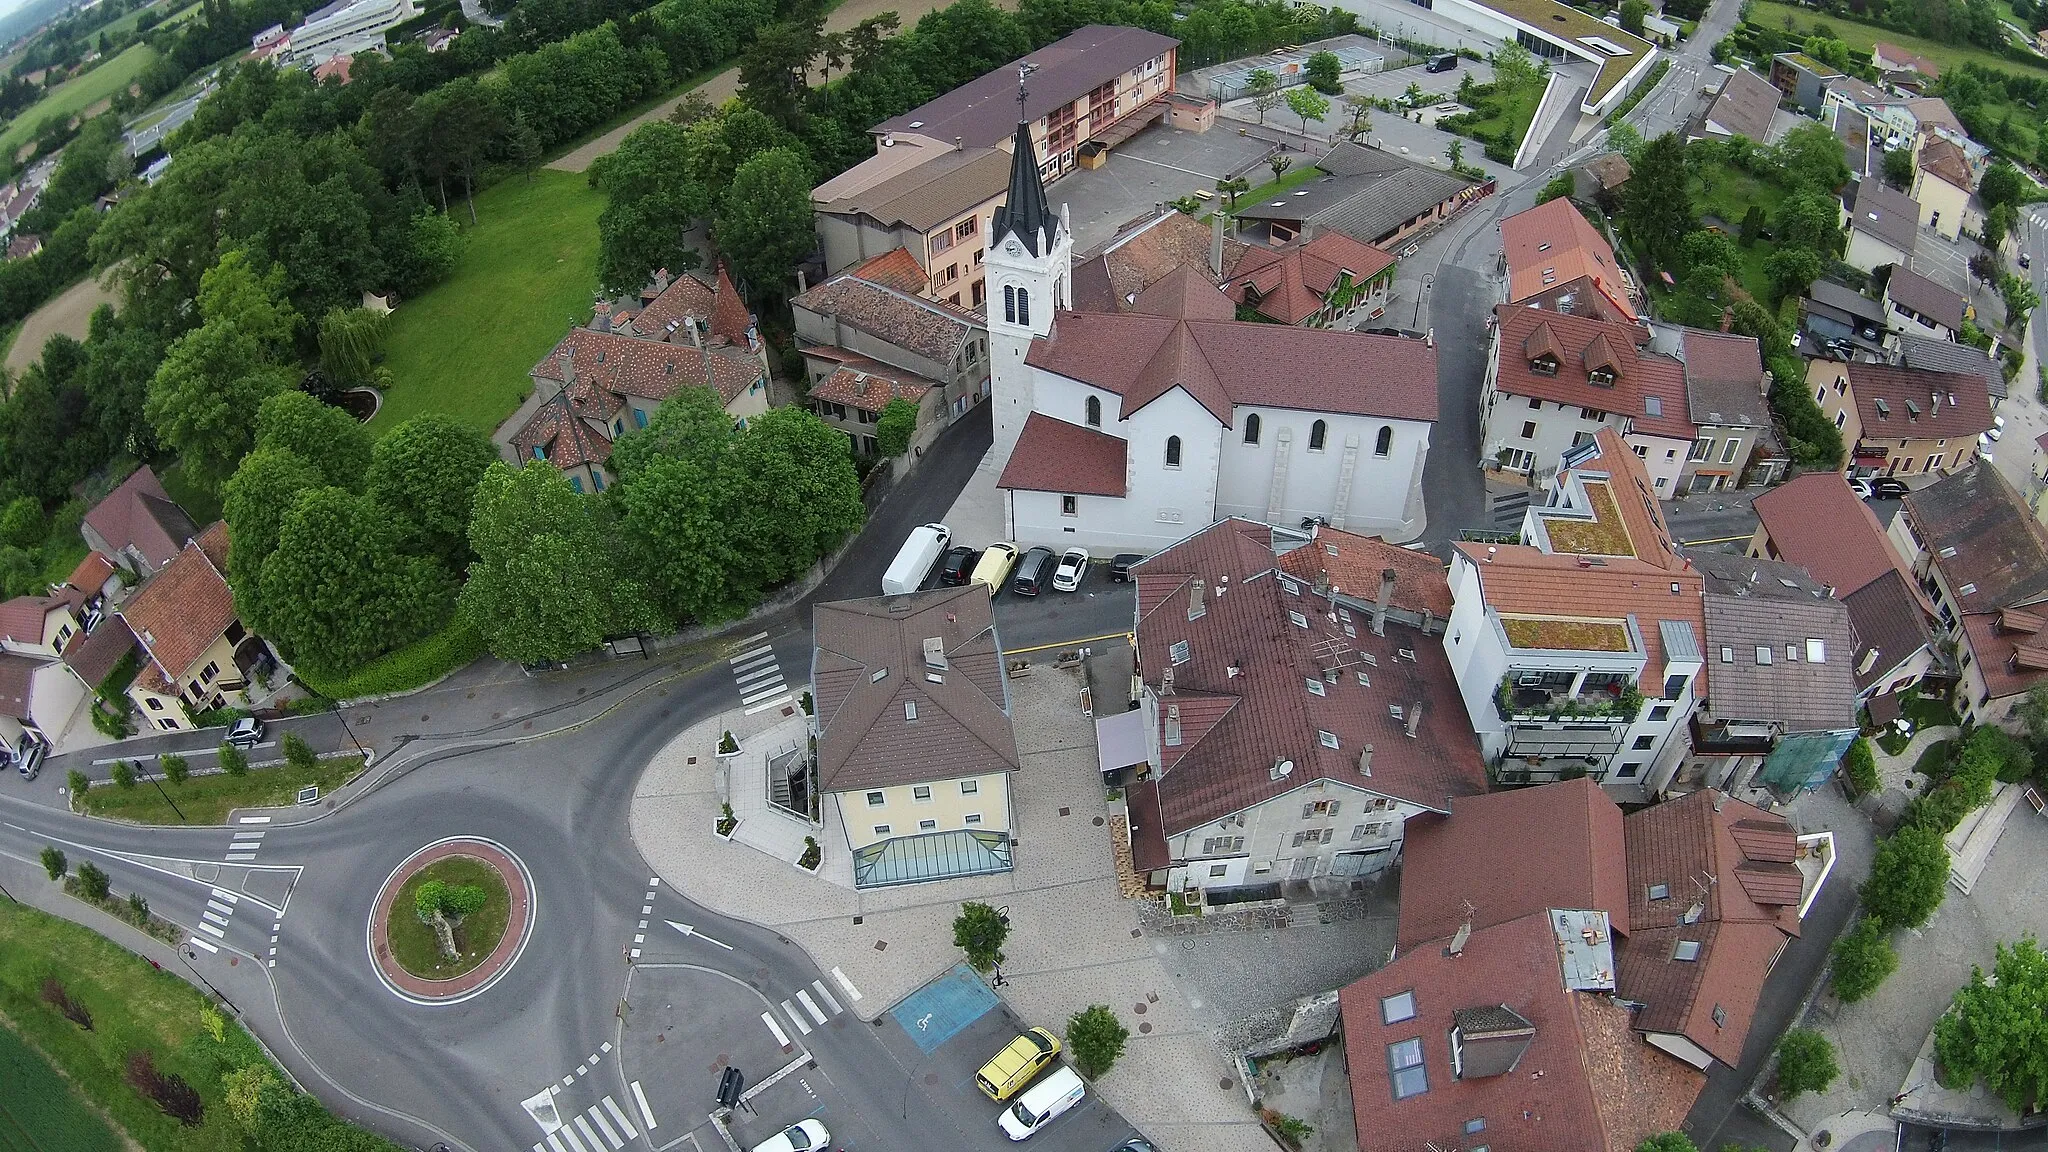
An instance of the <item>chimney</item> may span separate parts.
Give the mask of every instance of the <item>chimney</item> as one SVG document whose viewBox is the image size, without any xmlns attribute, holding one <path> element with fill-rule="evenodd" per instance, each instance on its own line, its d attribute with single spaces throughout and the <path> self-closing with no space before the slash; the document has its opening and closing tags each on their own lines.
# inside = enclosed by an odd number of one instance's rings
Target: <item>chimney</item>
<svg viewBox="0 0 2048 1152">
<path fill-rule="evenodd" d="M 893 132 L 883 132 L 880 142 L 882 147 L 886 148 L 894 146 Z"/>
<path fill-rule="evenodd" d="M 1422 720 L 1423 710 L 1423 702 L 1417 700 L 1405 712 L 1405 735 L 1411 739 L 1416 737 Z"/>
<path fill-rule="evenodd" d="M 1212 276 L 1220 280 L 1223 275 L 1222 267 L 1224 232 L 1224 214 L 1219 210 L 1212 215 L 1212 223 L 1209 258 Z"/>
<path fill-rule="evenodd" d="M 574 382 L 573 351 L 572 347 L 565 346 L 558 359 L 560 364 L 563 390 L 567 390 Z"/>
<path fill-rule="evenodd" d="M 798 268 L 796 272 L 797 281 L 799 288 L 798 296 L 805 294 L 808 290 L 807 279 L 807 274 L 804 268 Z"/>
<path fill-rule="evenodd" d="M 1358 760 L 1360 773 L 1368 778 L 1371 774 L 1371 767 L 1374 751 L 1374 747 L 1371 743 L 1367 743 L 1360 752 Z"/>
<path fill-rule="evenodd" d="M 1394 569 L 1387 568 L 1382 570 L 1379 590 L 1374 602 L 1371 626 L 1373 634 L 1380 636 L 1385 635 L 1385 621 L 1398 576 Z"/>
<path fill-rule="evenodd" d="M 1168 705 L 1164 725 L 1164 743 L 1168 746 L 1179 746 L 1182 742 L 1182 728 L 1179 705 Z"/>
<path fill-rule="evenodd" d="M 1173 667 L 1170 663 L 1161 673 L 1161 685 L 1159 691 L 1160 696 L 1170 696 L 1174 694 L 1174 685 L 1175 675 Z"/>
<path fill-rule="evenodd" d="M 964 150 L 964 142 L 962 136 L 956 135 L 954 139 L 955 150 L 960 151 Z"/>
<path fill-rule="evenodd" d="M 1719 326 L 1719 330 L 1723 333 L 1727 333 L 1731 331 L 1732 325 L 1732 309 L 1724 309 L 1721 315 Z"/>
<path fill-rule="evenodd" d="M 691 316 L 685 318 L 684 322 L 689 332 L 690 342 L 693 347 L 703 348 L 702 335 L 698 327 L 698 317 Z"/>
<path fill-rule="evenodd" d="M 1205 581 L 1199 577 L 1192 580 L 1187 613 L 1187 619 L 1194 620 L 1202 617 L 1206 611 L 1204 595 L 1205 591 Z"/>
<path fill-rule="evenodd" d="M 1874 666 L 1881 651 L 1876 647 L 1868 648 L 1863 657 L 1859 662 L 1856 671 L 1857 675 L 1867 675 Z"/>
</svg>

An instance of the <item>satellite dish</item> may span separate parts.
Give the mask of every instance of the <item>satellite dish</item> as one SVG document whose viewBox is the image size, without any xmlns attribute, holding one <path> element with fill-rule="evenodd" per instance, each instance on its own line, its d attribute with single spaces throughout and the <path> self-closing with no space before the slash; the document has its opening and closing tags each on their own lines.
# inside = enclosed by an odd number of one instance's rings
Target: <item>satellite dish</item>
<svg viewBox="0 0 2048 1152">
<path fill-rule="evenodd" d="M 1291 760 L 1281 760 L 1277 767 L 1277 771 L 1283 777 L 1290 775 L 1294 768 L 1294 762 Z"/>
</svg>

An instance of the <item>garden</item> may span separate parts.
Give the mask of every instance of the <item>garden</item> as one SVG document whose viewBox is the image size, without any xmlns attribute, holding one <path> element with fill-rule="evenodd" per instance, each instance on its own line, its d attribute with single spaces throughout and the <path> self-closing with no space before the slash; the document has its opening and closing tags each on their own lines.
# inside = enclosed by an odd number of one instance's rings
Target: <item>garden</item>
<svg viewBox="0 0 2048 1152">
<path fill-rule="evenodd" d="M 139 762 L 117 761 L 113 780 L 80 787 L 84 774 L 74 772 L 70 784 L 74 811 L 89 815 L 144 825 L 197 824 L 224 824 L 235 809 L 292 806 L 303 788 L 316 787 L 323 797 L 349 782 L 364 768 L 360 755 L 317 759 L 308 746 L 298 762 L 268 767 L 250 767 L 242 752 L 223 746 L 222 771 L 192 776 L 182 757 L 166 756 L 153 772 Z"/>
<path fill-rule="evenodd" d="M 1455 93 L 1458 102 L 1473 110 L 1438 119 L 1434 127 L 1481 142 L 1488 160 L 1512 165 L 1533 120 L 1549 82 L 1549 67 L 1537 63 L 1528 51 L 1510 42 L 1493 54 L 1494 81 L 1481 85 L 1467 72 Z"/>
<path fill-rule="evenodd" d="M 388 920 L 388 938 L 393 959 L 408 973 L 424 979 L 452 979 L 473 970 L 492 954 L 505 934 L 510 912 L 510 893 L 502 876 L 489 864 L 473 856 L 453 855 L 433 862 L 409 877 L 401 888 Z"/>
</svg>

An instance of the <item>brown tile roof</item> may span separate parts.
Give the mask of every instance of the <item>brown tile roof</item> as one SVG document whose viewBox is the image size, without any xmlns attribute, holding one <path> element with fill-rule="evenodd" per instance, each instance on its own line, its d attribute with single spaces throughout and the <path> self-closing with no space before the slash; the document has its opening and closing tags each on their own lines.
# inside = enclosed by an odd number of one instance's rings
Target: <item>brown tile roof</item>
<svg viewBox="0 0 2048 1152">
<path fill-rule="evenodd" d="M 1632 415 L 1631 432 L 1690 441 L 1697 437 L 1698 428 L 1690 414 L 1684 365 L 1670 357 L 1645 353 L 1636 363 L 1635 380 L 1642 402 Z"/>
<path fill-rule="evenodd" d="M 533 417 L 511 439 L 520 460 L 543 459 L 559 469 L 568 469 L 588 464 L 600 464 L 608 460 L 612 445 L 608 436 L 571 411 L 569 397 L 559 394 L 536 411 Z M 536 458 L 534 450 L 538 446 L 543 454 Z"/>
<path fill-rule="evenodd" d="M 1721 126 L 1732 134 L 1743 136 L 1759 144 L 1764 142 L 1781 96 L 1780 90 L 1766 79 L 1746 69 L 1738 69 L 1725 83 L 1720 94 L 1707 113 L 1707 122 Z"/>
<path fill-rule="evenodd" d="M 1161 821 L 1157 780 L 1147 780 L 1132 783 L 1126 790 L 1126 801 L 1129 818 L 1134 870 L 1144 873 L 1168 869 L 1172 863 L 1171 854 L 1165 839 Z"/>
<path fill-rule="evenodd" d="M 1561 197 L 1504 219 L 1500 226 L 1504 254 L 1509 276 L 1509 302 L 1520 302 L 1555 286 L 1584 276 L 1616 307 L 1631 318 L 1636 316 L 1615 256 L 1605 237 L 1587 221 L 1568 197 Z"/>
<path fill-rule="evenodd" d="M 35 646 L 43 645 L 47 616 L 56 611 L 71 611 L 73 604 L 64 596 L 45 596 L 23 595 L 0 603 L 0 639 Z"/>
<path fill-rule="evenodd" d="M 1856 728 L 1855 642 L 1847 605 L 1828 596 L 1825 588 L 1794 564 L 1701 551 L 1695 560 L 1706 579 L 1706 647 L 1715 672 L 1710 712 L 1718 720 L 1778 721 L 1787 732 L 1837 731 Z M 1768 647 L 1774 655 L 1769 665 L 1757 662 L 1756 651 Z M 1820 641 L 1820 660 L 1814 660 L 1813 640 Z M 1723 648 L 1729 649 L 1730 660 L 1719 659 Z"/>
<path fill-rule="evenodd" d="M 1763 371 L 1759 344 L 1753 337 L 1686 328 L 1682 330 L 1684 370 L 1690 416 L 1696 424 L 1763 427 L 1770 424 L 1768 401 L 1763 391 Z"/>
<path fill-rule="evenodd" d="M 1496 1152 L 1629 1152 L 1648 1135 L 1679 1128 L 1706 1078 L 1650 1047 L 1628 1028 L 1628 1011 L 1596 995 L 1567 990 L 1549 917 L 1537 913 L 1475 932 L 1455 958 L 1436 945 L 1417 949 L 1341 991 L 1340 1001 L 1359 1152 L 1417 1152 L 1425 1147 L 1464 1149 L 1483 1143 Z M 1534 1027 L 1534 1037 L 1510 1073 L 1459 1079 L 1452 1072 L 1448 1036 L 1460 1011 L 1498 1006 L 1511 1011 Z M 1388 1046 L 1411 1039 L 1420 1039 L 1428 1090 L 1397 1101 L 1393 1096 Z M 1383 1022 L 1382 998 L 1412 992 L 1416 1016 L 1390 1025 Z M 1467 1136 L 1466 1123 L 1483 1119 L 1484 1132 Z"/>
<path fill-rule="evenodd" d="M 115 564 L 103 554 L 94 549 L 81 561 L 66 580 L 67 584 L 87 593 L 96 595 L 116 570 Z"/>
<path fill-rule="evenodd" d="M 1962 618 L 1962 636 L 1984 680 L 1989 698 L 1994 699 L 2021 694 L 2048 680 L 2048 660 L 2043 659 L 2045 646 L 2041 635 L 2016 630 L 2003 625 L 2000 612 L 1966 612 Z"/>
<path fill-rule="evenodd" d="M 1119 394 L 1125 418 L 1178 385 L 1226 426 L 1234 423 L 1233 405 L 1253 405 L 1429 421 L 1437 417 L 1436 350 L 1419 340 L 1222 319 L 1186 319 L 1162 315 L 1070 312 L 1057 315 L 1050 336 L 1033 341 L 1026 363 Z M 1223 299 L 1212 291 L 1207 299 L 1190 294 L 1189 300 Z"/>
<path fill-rule="evenodd" d="M 184 679 L 198 659 L 223 635 L 236 618 L 232 594 L 222 574 L 196 540 L 140 587 L 118 610 L 135 636 L 142 642 L 163 681 L 173 684 Z"/>
<path fill-rule="evenodd" d="M 1359 613 L 1333 607 L 1306 585 L 1277 573 L 1269 526 L 1232 518 L 1218 523 L 1137 565 L 1139 666 L 1155 692 L 1169 666 L 1175 675 L 1170 703 L 1179 709 L 1180 743 L 1166 744 L 1167 708 L 1160 708 L 1160 805 L 1166 835 L 1177 835 L 1318 780 L 1329 780 L 1444 812 L 1454 797 L 1482 793 L 1486 783 L 1477 745 L 1440 642 L 1390 620 L 1384 636 L 1373 636 Z M 1327 683 L 1325 652 L 1350 651 L 1335 683 Z M 1424 709 L 1416 737 L 1406 736 L 1407 711 Z M 1188 619 L 1196 581 L 1202 584 L 1204 611 Z M 1174 665 L 1169 650 L 1184 640 L 1189 658 Z M 1292 760 L 1295 769 L 1276 779 L 1272 767 L 1278 760 Z M 1332 733 L 1339 747 L 1324 746 L 1318 731 Z M 1366 771 L 1361 771 L 1361 752 L 1374 750 Z M 1360 684 L 1354 670 L 1368 672 L 1369 684 Z M 1308 627 L 1295 626 L 1291 614 L 1299 614 Z M 1311 679 L 1324 691 L 1309 692 Z"/>
<path fill-rule="evenodd" d="M 1008 138 L 1021 116 L 1017 104 L 1017 64 L 1030 64 L 1033 69 L 1021 118 L 1032 123 L 1088 94 L 1093 89 L 1175 48 L 1180 41 L 1139 28 L 1091 24 L 1027 55 L 1010 65 L 996 68 L 916 108 L 870 128 L 875 134 L 910 131 L 947 141 L 960 138 L 968 149 L 988 147 Z"/>
<path fill-rule="evenodd" d="M 2048 596 L 2048 532 L 1996 468 L 1973 461 L 1962 470 L 1908 495 L 1903 503 L 1911 525 L 1964 613 L 2031 605 Z"/>
<path fill-rule="evenodd" d="M 891 399 L 902 398 L 918 404 L 934 385 L 928 380 L 875 361 L 864 359 L 846 363 L 813 386 L 809 394 L 812 400 L 837 403 L 870 412 L 880 412 Z"/>
<path fill-rule="evenodd" d="M 979 319 L 908 293 L 841 273 L 795 298 L 794 306 L 837 321 L 940 364 L 952 364 L 975 329 L 983 325 Z"/>
<path fill-rule="evenodd" d="M 104 621 L 79 643 L 69 648 L 63 655 L 63 662 L 74 671 L 86 685 L 97 687 L 125 655 L 136 649 L 138 641 L 118 613 Z"/>
<path fill-rule="evenodd" d="M 1626 157 L 1619 152 L 1603 154 L 1585 163 L 1582 168 L 1594 177 L 1602 189 L 1611 190 L 1625 183 L 1631 175 L 1631 168 Z"/>
<path fill-rule="evenodd" d="M 1003 149 L 984 146 L 940 153 L 915 167 L 841 199 L 816 205 L 817 211 L 838 215 L 865 215 L 889 227 L 904 226 L 922 234 L 1005 193 L 1012 163 Z"/>
<path fill-rule="evenodd" d="M 1130 310 L 1152 316 L 1191 320 L 1229 321 L 1235 318 L 1235 309 L 1223 292 L 1193 265 L 1183 265 L 1149 286 L 1134 299 Z"/>
<path fill-rule="evenodd" d="M 1921 649 L 1933 643 L 1931 613 L 1916 585 L 1903 572 L 1891 571 L 1842 598 L 1848 610 L 1856 645 L 1854 665 L 1859 692 L 1890 677 L 1891 672 Z M 1877 653 L 1866 671 L 1864 661 L 1873 648 Z"/>
<path fill-rule="evenodd" d="M 1367 601 L 1377 598 L 1384 570 L 1393 569 L 1397 575 L 1391 603 L 1394 608 L 1416 613 L 1427 612 L 1441 620 L 1447 620 L 1454 606 L 1443 562 L 1429 552 L 1397 546 L 1375 536 L 1364 536 L 1325 526 L 1316 528 L 1313 541 L 1280 555 L 1279 569 L 1313 584 L 1319 579 L 1326 580 L 1332 593 Z"/>
<path fill-rule="evenodd" d="M 1682 1034 L 1728 1066 L 1737 1066 L 1766 972 L 1789 936 L 1799 935 L 1797 871 L 1784 847 L 1793 830 L 1783 818 L 1709 789 L 1635 812 L 1624 818 L 1631 933 L 1617 955 L 1618 996 L 1644 1004 L 1634 1024 L 1640 1031 Z M 1683 940 L 1701 945 L 1696 960 L 1676 960 L 1676 945 Z M 1670 895 L 1652 901 L 1651 885 L 1664 885 Z"/>
<path fill-rule="evenodd" d="M 1962 149 L 1951 141 L 1937 136 L 1931 136 L 1922 144 L 1918 159 L 1922 170 L 1967 193 L 1975 191 L 1968 162 Z"/>
<path fill-rule="evenodd" d="M 900 246 L 881 255 L 871 258 L 849 270 L 849 274 L 862 280 L 913 295 L 923 295 L 929 284 L 929 279 L 923 267 L 907 248 Z"/>
<path fill-rule="evenodd" d="M 820 787 L 829 792 L 1012 771 L 1019 765 L 990 598 L 978 585 L 821 604 L 814 609 L 813 687 L 817 718 Z M 923 645 L 930 637 L 939 640 L 944 668 L 929 666 Z"/>
<path fill-rule="evenodd" d="M 1073 284 L 1075 307 L 1083 311 L 1129 311 L 1133 297 L 1183 265 L 1194 265 L 1207 275 L 1212 237 L 1210 227 L 1181 212 L 1170 210 L 1146 221 L 1110 241 L 1098 254 L 1083 259 L 1074 267 Z M 1234 237 L 1224 237 L 1223 272 L 1226 278 L 1233 274 L 1252 246 Z"/>
<path fill-rule="evenodd" d="M 570 357 L 573 379 L 566 388 L 572 406 L 581 414 L 607 419 L 622 406 L 621 397 L 632 396 L 659 403 L 683 387 L 711 385 L 718 391 L 722 403 L 729 403 L 766 377 L 759 357 L 741 345 L 699 348 L 578 327 L 574 329 L 530 371 L 536 379 L 564 383 L 563 357 Z"/>
<path fill-rule="evenodd" d="M 1583 779 L 1460 798 L 1449 817 L 1422 816 L 1406 822 L 1397 946 L 1402 952 L 1453 934 L 1470 914 L 1474 929 L 1484 929 L 1551 908 L 1607 911 L 1613 931 L 1625 935 L 1630 929 L 1622 812 L 1596 782 Z"/>
<path fill-rule="evenodd" d="M 688 334 L 679 332 L 680 324 L 688 317 L 702 318 L 709 315 L 715 302 L 713 289 L 690 274 L 674 276 L 667 286 L 651 297 L 632 322 L 633 334 L 659 340 L 680 336 L 678 343 L 689 343 Z"/>
<path fill-rule="evenodd" d="M 1637 346 L 1647 335 L 1635 326 L 1505 303 L 1494 308 L 1500 331 L 1496 385 L 1500 392 L 1603 411 L 1634 414 L 1643 410 L 1636 375 L 1641 357 Z M 1603 360 L 1608 362 L 1617 377 L 1612 385 L 1592 383 L 1588 372 Z M 1556 363 L 1557 373 L 1548 376 L 1531 369 L 1535 362 Z"/>
<path fill-rule="evenodd" d="M 168 495 L 152 470 L 144 465 L 86 514 L 85 521 L 116 551 L 132 546 L 141 553 L 151 568 L 160 567 L 176 556 L 187 540 L 197 533 L 197 525 Z"/>
<path fill-rule="evenodd" d="M 1960 333 L 1968 305 L 1960 294 L 1906 268 L 1894 268 L 1885 288 L 1885 294 L 1892 302 Z"/>
<path fill-rule="evenodd" d="M 713 305 L 708 318 L 707 332 L 710 337 L 722 337 L 734 347 L 747 347 L 753 332 L 753 319 L 728 273 L 726 266 L 722 260 L 718 266 Z"/>
<path fill-rule="evenodd" d="M 1910 256 L 1915 248 L 1919 210 L 1918 204 L 1906 194 L 1893 189 L 1879 180 L 1865 179 L 1858 186 L 1849 221 L 1851 230 L 1863 231 L 1894 249 Z"/>
<path fill-rule="evenodd" d="M 1555 552 L 1586 555 L 1630 557 L 1671 571 L 1689 568 L 1673 541 L 1642 462 L 1612 427 L 1602 427 L 1596 432 L 1591 453 L 1581 448 L 1569 473 L 1579 479 L 1595 519 L 1590 521 L 1566 515 L 1563 505 L 1537 509 L 1538 519 Z"/>
<path fill-rule="evenodd" d="M 1874 442 L 1896 439 L 1929 439 L 1970 440 L 1991 429 L 1993 420 L 1985 379 L 1973 373 L 1928 372 L 1857 361 L 1845 366 L 1862 423 L 1862 439 Z"/>
<path fill-rule="evenodd" d="M 1877 64 L 1880 57 L 1891 65 L 1916 72 L 1930 79 L 1939 79 L 1942 73 L 1938 64 L 1921 55 L 1887 42 L 1877 41 L 1873 43 L 1873 64 L 1883 68 L 1887 65 Z"/>
<path fill-rule="evenodd" d="M 33 675 L 45 662 L 12 653 L 0 653 L 0 714 L 22 721 L 30 721 Z"/>
<path fill-rule="evenodd" d="M 1364 284 L 1395 263 L 1394 255 L 1335 231 L 1325 231 L 1306 243 L 1277 248 L 1255 247 L 1246 252 L 1228 281 L 1227 292 L 1233 301 L 1243 305 L 1250 289 L 1256 292 L 1258 313 L 1287 324 L 1299 324 L 1317 311 L 1345 272 L 1353 284 Z"/>
<path fill-rule="evenodd" d="M 1841 597 L 1851 594 L 1888 572 L 1904 570 L 1904 564 L 1894 551 L 1874 513 L 1854 493 L 1840 473 L 1816 472 L 1803 474 L 1755 498 L 1751 505 L 1779 557 L 1803 568 Z"/>
<path fill-rule="evenodd" d="M 1127 442 L 1121 438 L 1061 421 L 1036 411 L 1027 418 L 1016 445 L 996 486 L 1004 489 L 1121 497 L 1127 494 Z"/>
</svg>

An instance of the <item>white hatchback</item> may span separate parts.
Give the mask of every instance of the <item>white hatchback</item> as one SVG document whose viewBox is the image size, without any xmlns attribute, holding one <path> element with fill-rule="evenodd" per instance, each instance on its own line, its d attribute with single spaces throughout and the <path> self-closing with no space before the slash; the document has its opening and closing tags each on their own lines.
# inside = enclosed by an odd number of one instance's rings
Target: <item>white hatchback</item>
<svg viewBox="0 0 2048 1152">
<path fill-rule="evenodd" d="M 806 1118 L 754 1147 L 752 1152 L 816 1152 L 829 1144 L 829 1134 L 823 1123 L 814 1118 Z"/>
<path fill-rule="evenodd" d="M 1066 550 L 1060 557 L 1052 581 L 1055 591 L 1071 592 L 1076 590 L 1085 576 L 1090 560 L 1089 552 L 1079 547 Z"/>
</svg>

